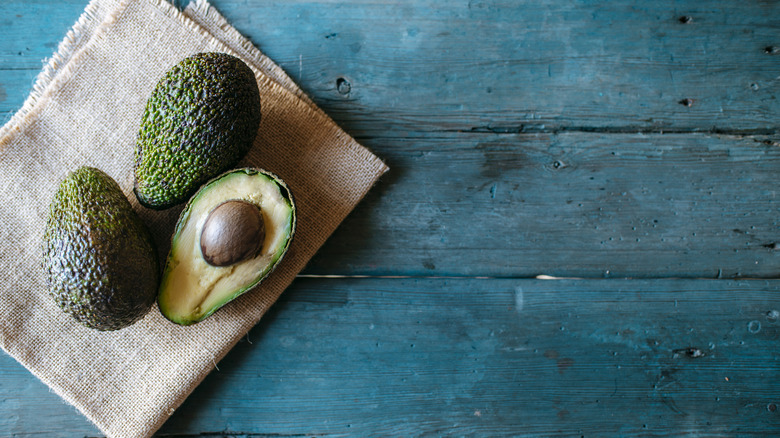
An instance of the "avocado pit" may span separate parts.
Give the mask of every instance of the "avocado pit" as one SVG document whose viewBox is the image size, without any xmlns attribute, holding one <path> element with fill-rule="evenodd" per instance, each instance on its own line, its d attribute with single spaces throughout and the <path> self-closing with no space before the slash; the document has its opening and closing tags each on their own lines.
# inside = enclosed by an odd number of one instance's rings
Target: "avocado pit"
<svg viewBox="0 0 780 438">
<path fill-rule="evenodd" d="M 258 206 L 252 203 L 241 200 L 229 200 L 220 204 L 210 212 L 203 226 L 200 238 L 200 248 L 204 261 L 210 265 L 218 267 L 229 266 L 253 257 L 262 249 L 265 237 L 265 226 L 262 212 Z"/>
</svg>

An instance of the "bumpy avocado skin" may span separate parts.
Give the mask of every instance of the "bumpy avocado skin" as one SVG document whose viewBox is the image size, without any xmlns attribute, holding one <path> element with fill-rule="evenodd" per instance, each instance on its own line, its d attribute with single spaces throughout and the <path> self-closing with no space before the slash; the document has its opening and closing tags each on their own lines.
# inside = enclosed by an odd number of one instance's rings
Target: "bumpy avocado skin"
<svg viewBox="0 0 780 438">
<path fill-rule="evenodd" d="M 260 96 L 255 76 L 249 67 L 236 57 L 222 53 L 200 53 L 185 59 L 171 69 L 157 85 L 147 103 L 136 144 L 135 167 L 135 192 L 139 202 L 150 208 L 163 209 L 185 202 L 202 184 L 226 170 L 235 166 L 251 147 L 259 127 L 261 116 Z"/>
<path fill-rule="evenodd" d="M 134 211 L 118 184 L 109 176 L 96 168 L 82 167 L 68 175 L 60 185 L 51 203 L 43 239 L 43 265 L 50 294 L 61 309 L 88 327 L 104 331 L 117 330 L 130 325 L 143 317 L 150 309 L 155 300 L 159 278 L 158 257 L 149 231 Z"/>
</svg>

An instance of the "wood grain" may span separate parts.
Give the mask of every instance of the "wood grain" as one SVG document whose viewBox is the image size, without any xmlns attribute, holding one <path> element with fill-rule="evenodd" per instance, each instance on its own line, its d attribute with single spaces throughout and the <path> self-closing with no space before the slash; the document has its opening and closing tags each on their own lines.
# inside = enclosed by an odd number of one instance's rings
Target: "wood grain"
<svg viewBox="0 0 780 438">
<path fill-rule="evenodd" d="M 455 133 L 432 138 L 428 136 L 378 140 L 392 171 L 344 223 L 304 272 L 311 274 L 376 275 L 417 275 L 531 277 L 538 275 L 592 277 L 776 277 L 780 272 L 780 204 L 776 176 L 780 166 L 780 151 L 775 138 L 669 134 L 644 135 L 587 133 L 486 135 Z"/>
<path fill-rule="evenodd" d="M 224 1 L 217 5 L 241 31 L 249 35 L 302 84 L 309 93 L 354 135 L 365 137 L 406 130 L 429 131 L 467 130 L 509 132 L 605 129 L 624 131 L 777 131 L 779 57 L 768 54 L 765 48 L 780 45 L 775 17 L 780 15 L 778 2 L 752 2 L 736 4 L 729 1 L 683 2 L 672 1 L 595 3 L 562 1 L 362 2 L 340 5 L 329 2 L 288 2 L 286 7 L 263 8 L 261 14 L 245 14 L 245 3 Z M 336 85 L 340 76 L 351 83 L 350 93 L 339 94 Z M 262 26 L 267 18 L 276 26 Z M 284 37 L 298 31 L 298 38 Z"/>
<path fill-rule="evenodd" d="M 780 201 L 777 196 L 780 165 L 780 3 L 769 0 L 738 2 L 727 0 L 634 2 L 365 0 L 291 0 L 286 2 L 213 0 L 211 4 L 285 70 L 344 129 L 387 161 L 392 169 L 355 210 L 266 317 L 220 364 L 161 430 L 159 436 L 605 436 L 773 436 L 780 430 L 780 321 Z M 0 3 L 0 119 L 7 120 L 22 105 L 40 68 L 81 13 L 88 0 L 6 0 Z M 24 438 L 43 436 L 101 436 L 97 429 L 10 357 L 0 353 L 0 435 Z M 539 275 L 576 278 L 552 280 L 532 279 Z"/>
<path fill-rule="evenodd" d="M 738 6 L 722 1 L 691 5 L 658 1 L 651 6 L 616 3 L 601 7 L 569 2 L 469 2 L 433 6 L 428 2 L 290 2 L 270 5 L 223 0 L 213 4 L 291 74 L 334 119 L 394 168 L 305 272 L 312 274 L 359 275 L 424 275 L 632 277 L 777 277 L 780 273 L 778 218 L 780 212 L 773 175 L 778 169 L 777 79 L 780 57 L 763 50 L 773 45 L 775 2 L 759 2 Z M 31 57 L 42 56 L 63 33 L 57 30 L 79 15 L 79 2 L 71 1 L 53 17 L 30 19 L 47 3 L 5 3 L 9 15 L 22 15 L 7 26 L 9 46 L 1 57 L 7 108 L 20 104 L 39 65 Z M 647 93 L 666 93 L 673 86 L 695 101 L 689 106 L 648 97 Z M 735 103 L 737 110 L 720 112 L 701 102 Z M 749 83 L 744 93 L 725 96 L 737 83 Z M 30 29 L 39 34 L 36 45 L 23 42 Z M 606 94 L 609 105 L 594 103 L 593 93 Z M 529 103 L 548 107 L 526 113 Z M 641 118 L 648 113 L 662 118 L 650 121 Z M 631 93 L 626 87 L 631 79 L 637 84 Z M 547 75 L 562 68 L 566 75 Z M 765 75 L 765 82 L 746 78 Z M 754 46 L 753 54 L 738 53 Z"/>
<path fill-rule="evenodd" d="M 776 16 L 780 16 L 780 4 L 774 1 L 735 2 L 728 0 L 589 3 L 562 0 L 524 1 L 474 0 L 444 3 L 430 0 L 330 2 L 326 1 L 248 2 L 241 0 L 214 0 L 212 4 L 286 71 L 351 134 L 361 137 L 395 135 L 405 130 L 429 131 L 530 131 L 608 129 L 631 131 L 777 132 L 780 57 L 766 49 L 780 45 Z M 69 0 L 52 9 L 47 1 L 6 0 L 0 7 L 3 43 L 0 47 L 0 77 L 5 69 L 40 69 L 40 59 L 50 56 L 68 26 L 78 17 L 85 1 Z M 0 112 L 14 111 L 22 100 L 0 101 Z M 2 84 L 8 89 L 29 89 L 29 83 L 10 80 Z M 342 78 L 350 87 L 337 89 Z M 690 98 L 691 105 L 680 104 Z"/>
<path fill-rule="evenodd" d="M 777 347 L 780 337 L 778 281 L 632 280 L 360 279 L 298 279 L 273 309 L 221 363 L 160 431 L 160 436 L 211 434 L 218 436 L 292 435 L 407 436 L 436 435 L 637 436 L 722 436 L 771 434 L 780 427 L 778 405 L 780 357 Z M 0 418 L 0 429 L 21 438 L 55 423 L 74 436 L 96 434 L 89 424 L 7 358 L 1 358 L 0 398 L 5 415 Z M 41 425 L 41 410 L 57 417 Z"/>
<path fill-rule="evenodd" d="M 87 4 L 84 0 L 64 0 L 56 2 L 57 8 L 52 8 L 52 2 L 43 0 L 31 0 L 27 1 L 7 0 L 0 3 L 0 34 L 2 38 L 0 46 L 0 77 L 5 75 L 5 71 L 22 70 L 31 70 L 35 73 L 41 69 L 43 59 L 51 56 L 56 50 L 60 41 L 64 38 L 66 33 L 79 17 Z M 13 84 L 29 89 L 33 84 Z M 20 100 L 16 106 L 22 105 Z M 4 111 L 9 110 L 4 107 Z"/>
</svg>

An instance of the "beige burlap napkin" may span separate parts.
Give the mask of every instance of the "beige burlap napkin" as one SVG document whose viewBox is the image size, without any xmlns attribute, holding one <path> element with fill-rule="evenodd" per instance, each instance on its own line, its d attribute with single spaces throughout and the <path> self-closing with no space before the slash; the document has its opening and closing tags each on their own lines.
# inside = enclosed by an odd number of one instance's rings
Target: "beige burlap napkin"
<svg viewBox="0 0 780 438">
<path fill-rule="evenodd" d="M 93 0 L 43 71 L 23 108 L 0 130 L 0 242 L 0 346 L 84 414 L 110 437 L 145 437 L 153 434 L 241 337 L 247 333 L 387 168 L 380 160 L 342 131 L 294 85 L 284 73 L 246 40 L 203 0 L 180 12 L 162 0 Z M 158 213 L 139 207 L 132 193 L 134 141 L 147 97 L 164 72 L 186 56 L 203 51 L 220 51 L 239 56 L 254 69 L 261 90 L 263 121 L 253 149 L 241 165 L 260 166 L 280 175 L 290 185 L 298 205 L 298 227 L 294 243 L 281 265 L 266 281 L 199 324 L 184 328 L 166 321 L 155 308 L 137 324 L 116 332 L 99 332 L 82 327 L 60 311 L 49 297 L 42 277 L 40 241 L 49 203 L 58 184 L 68 172 L 82 165 L 98 167 L 116 179 L 152 230 L 162 255 L 168 252 L 170 233 L 181 208 Z"/>
</svg>

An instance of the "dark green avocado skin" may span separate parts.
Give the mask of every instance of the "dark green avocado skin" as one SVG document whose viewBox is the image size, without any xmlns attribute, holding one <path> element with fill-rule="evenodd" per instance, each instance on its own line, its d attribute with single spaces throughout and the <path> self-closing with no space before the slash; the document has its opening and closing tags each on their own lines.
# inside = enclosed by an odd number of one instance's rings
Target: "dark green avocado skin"
<svg viewBox="0 0 780 438">
<path fill-rule="evenodd" d="M 61 309 L 88 327 L 104 331 L 122 329 L 141 319 L 150 309 L 156 298 L 159 276 L 158 257 L 149 231 L 135 212 L 119 186 L 110 176 L 95 168 L 82 167 L 67 176 L 61 183 L 51 203 L 43 239 L 43 267 L 51 296 Z"/>
<path fill-rule="evenodd" d="M 168 71 L 152 92 L 143 114 L 135 151 L 135 193 L 140 203 L 147 207 L 160 210 L 185 202 L 205 182 L 236 165 L 252 146 L 260 124 L 261 110 L 259 90 L 255 76 L 251 69 L 240 59 L 224 53 L 199 53 L 183 60 Z"/>
</svg>

